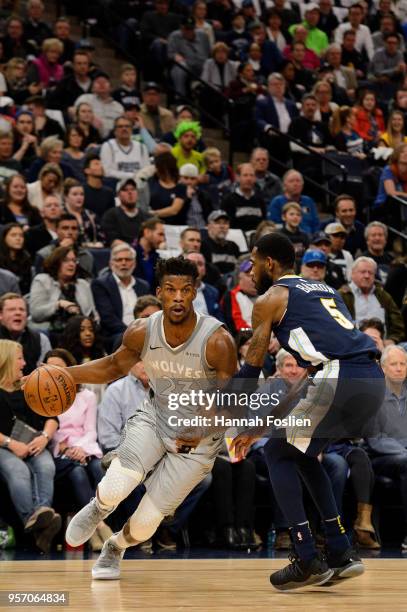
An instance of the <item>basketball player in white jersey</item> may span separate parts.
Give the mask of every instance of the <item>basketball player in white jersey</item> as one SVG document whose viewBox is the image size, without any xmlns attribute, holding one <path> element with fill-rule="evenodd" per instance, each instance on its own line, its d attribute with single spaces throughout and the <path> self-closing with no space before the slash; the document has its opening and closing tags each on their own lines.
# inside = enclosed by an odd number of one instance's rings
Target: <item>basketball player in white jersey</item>
<svg viewBox="0 0 407 612">
<path fill-rule="evenodd" d="M 69 524 L 65 538 L 71 546 L 79 546 L 90 538 L 99 522 L 105 519 L 136 486 L 143 482 L 147 490 L 137 509 L 121 530 L 106 541 L 98 560 L 92 570 L 92 577 L 98 579 L 118 579 L 120 575 L 120 563 L 126 549 L 150 538 L 166 515 L 171 515 L 188 494 L 211 470 L 223 438 L 222 434 L 207 436 L 198 442 L 181 439 L 168 424 L 168 415 L 191 416 L 196 413 L 197 407 L 182 407 L 176 412 L 168 412 L 168 394 L 225 383 L 235 374 L 237 361 L 235 344 L 231 336 L 217 319 L 195 313 L 192 303 L 196 296 L 197 267 L 191 262 L 180 257 L 159 261 L 157 268 L 158 285 L 157 294 L 161 301 L 163 310 L 130 325 L 124 336 L 122 345 L 113 355 L 69 369 L 76 383 L 106 383 L 126 375 L 131 367 L 142 358 L 150 382 L 150 398 L 137 408 L 136 414 L 128 420 L 117 454 L 97 488 L 96 497 L 75 516 Z"/>
</svg>

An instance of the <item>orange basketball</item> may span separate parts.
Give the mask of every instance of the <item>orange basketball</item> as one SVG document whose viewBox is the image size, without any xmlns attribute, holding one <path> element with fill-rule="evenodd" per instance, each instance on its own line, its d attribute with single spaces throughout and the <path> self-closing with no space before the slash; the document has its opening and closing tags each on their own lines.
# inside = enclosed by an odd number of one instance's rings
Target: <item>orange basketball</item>
<svg viewBox="0 0 407 612">
<path fill-rule="evenodd" d="M 42 365 L 31 373 L 25 383 L 24 388 L 24 395 L 27 403 L 34 412 L 42 416 L 47 417 L 57 416 L 68 410 L 75 400 L 76 394 L 76 385 L 71 375 L 66 369 L 52 365 Z"/>
</svg>

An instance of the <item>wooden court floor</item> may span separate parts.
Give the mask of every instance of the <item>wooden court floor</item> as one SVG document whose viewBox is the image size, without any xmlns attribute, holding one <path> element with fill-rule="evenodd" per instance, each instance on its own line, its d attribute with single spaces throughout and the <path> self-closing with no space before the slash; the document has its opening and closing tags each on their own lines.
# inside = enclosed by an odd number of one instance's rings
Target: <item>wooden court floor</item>
<svg viewBox="0 0 407 612">
<path fill-rule="evenodd" d="M 64 590 L 70 593 L 69 606 L 63 607 L 48 606 L 10 607 L 0 607 L 1 610 L 67 610 L 73 612 L 168 611 L 231 612 L 238 610 L 279 612 L 289 610 L 300 612 L 316 611 L 343 612 L 392 612 L 407 611 L 407 559 L 366 559 L 367 571 L 363 576 L 331 588 L 318 587 L 288 594 L 274 591 L 269 583 L 269 572 L 282 566 L 285 561 L 264 559 L 162 560 L 128 560 L 123 562 L 122 577 L 120 581 L 91 581 L 90 573 L 93 561 L 85 560 L 51 561 L 0 561 L 0 591 L 9 590 Z"/>
</svg>

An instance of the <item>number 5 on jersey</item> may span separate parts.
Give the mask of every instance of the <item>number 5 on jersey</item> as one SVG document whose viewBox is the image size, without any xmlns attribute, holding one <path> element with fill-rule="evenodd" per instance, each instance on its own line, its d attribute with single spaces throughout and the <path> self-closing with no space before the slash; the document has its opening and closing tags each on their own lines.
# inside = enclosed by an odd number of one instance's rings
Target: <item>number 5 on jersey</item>
<svg viewBox="0 0 407 612">
<path fill-rule="evenodd" d="M 338 310 L 335 300 L 332 298 L 320 298 L 321 303 L 323 306 L 336 321 L 340 325 L 344 328 L 349 330 L 354 329 L 354 324 L 345 317 L 343 313 Z"/>
</svg>

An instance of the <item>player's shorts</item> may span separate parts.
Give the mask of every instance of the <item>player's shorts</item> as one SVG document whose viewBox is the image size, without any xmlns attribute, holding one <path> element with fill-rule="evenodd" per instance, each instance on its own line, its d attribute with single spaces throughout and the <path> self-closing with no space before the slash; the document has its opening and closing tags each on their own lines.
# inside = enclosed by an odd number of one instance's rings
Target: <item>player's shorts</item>
<svg viewBox="0 0 407 612">
<path fill-rule="evenodd" d="M 309 418 L 312 424 L 308 427 L 300 427 L 292 425 L 286 428 L 286 438 L 288 442 L 303 452 L 316 457 L 324 447 L 338 439 L 370 437 L 375 436 L 376 416 L 384 400 L 385 386 L 384 376 L 380 366 L 366 355 L 356 358 L 330 361 L 316 374 L 304 398 L 303 397 L 289 414 L 298 418 Z"/>
<path fill-rule="evenodd" d="M 164 516 L 172 514 L 189 493 L 195 488 L 212 469 L 216 457 L 222 445 L 223 436 L 215 436 L 203 439 L 199 445 L 188 453 L 176 453 L 174 441 L 161 435 L 155 416 L 155 409 L 147 398 L 132 417 L 127 421 L 117 453 L 120 462 L 123 467 L 142 473 L 145 487 L 151 499 Z"/>
</svg>

